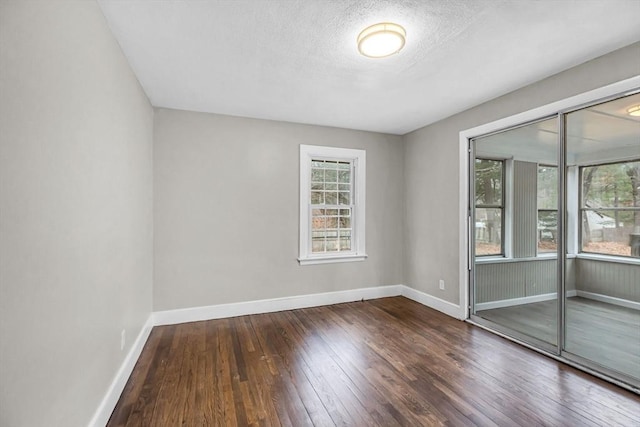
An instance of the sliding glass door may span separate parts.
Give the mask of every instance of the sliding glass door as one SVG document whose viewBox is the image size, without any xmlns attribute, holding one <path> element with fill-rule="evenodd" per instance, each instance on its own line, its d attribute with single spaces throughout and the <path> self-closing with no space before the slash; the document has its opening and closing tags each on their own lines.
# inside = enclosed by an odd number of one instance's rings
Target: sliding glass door
<svg viewBox="0 0 640 427">
<path fill-rule="evenodd" d="M 514 334 L 519 338 L 554 351 L 558 342 L 558 299 L 557 216 L 558 184 L 557 176 L 558 154 L 558 118 L 553 117 L 473 139 L 473 180 L 474 242 L 475 262 L 473 271 L 475 278 L 473 314 L 477 321 L 486 323 L 497 329 Z"/>
<path fill-rule="evenodd" d="M 629 382 L 640 381 L 640 117 L 628 114 L 628 110 L 640 104 L 640 93 L 580 109 L 566 115 L 567 223 L 567 255 L 565 283 L 568 290 L 566 300 L 566 331 L 563 350 L 566 356 Z"/>
<path fill-rule="evenodd" d="M 640 387 L 640 116 L 631 115 L 635 105 L 640 111 L 640 93 L 593 104 L 470 139 L 470 239 L 472 258 L 470 287 L 472 321 L 634 387 Z"/>
</svg>

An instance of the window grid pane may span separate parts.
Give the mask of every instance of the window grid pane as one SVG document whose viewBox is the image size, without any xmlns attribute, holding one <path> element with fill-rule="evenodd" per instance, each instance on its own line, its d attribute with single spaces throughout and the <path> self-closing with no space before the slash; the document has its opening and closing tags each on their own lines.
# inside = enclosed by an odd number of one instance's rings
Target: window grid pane
<svg viewBox="0 0 640 427">
<path fill-rule="evenodd" d="M 503 207 L 503 178 L 504 164 L 502 160 L 496 160 L 475 158 L 475 202 L 476 206 L 497 207 Z"/>
<path fill-rule="evenodd" d="M 582 252 L 595 253 L 618 256 L 637 256 L 632 253 L 631 243 L 633 232 L 636 228 L 632 226 L 634 216 L 640 216 L 640 209 L 636 211 L 620 211 L 594 210 L 584 209 L 582 212 Z M 631 224 L 631 226 L 625 226 L 625 224 Z"/>
<path fill-rule="evenodd" d="M 476 208 L 475 243 L 475 253 L 477 256 L 502 255 L 502 209 L 496 208 Z"/>
<path fill-rule="evenodd" d="M 538 210 L 538 253 L 552 253 L 557 252 L 557 219 L 558 215 L 557 210 L 542 210 Z"/>
<path fill-rule="evenodd" d="M 312 160 L 311 177 L 311 245 L 311 253 L 352 252 L 352 219 L 353 215 L 352 194 L 352 166 L 351 162 L 322 160 Z"/>
<path fill-rule="evenodd" d="M 558 190 L 558 184 L 557 167 L 555 166 L 540 165 L 538 168 L 537 191 L 537 205 L 539 210 L 557 210 Z"/>
</svg>

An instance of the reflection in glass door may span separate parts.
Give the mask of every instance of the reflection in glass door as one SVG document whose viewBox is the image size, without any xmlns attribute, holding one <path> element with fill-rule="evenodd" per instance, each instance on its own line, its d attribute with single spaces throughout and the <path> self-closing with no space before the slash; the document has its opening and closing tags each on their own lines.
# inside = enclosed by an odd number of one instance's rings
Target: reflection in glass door
<svg viewBox="0 0 640 427">
<path fill-rule="evenodd" d="M 558 228 L 558 134 L 557 117 L 547 119 L 472 140 L 474 157 L 472 179 L 474 230 L 473 234 L 475 258 L 473 269 L 474 279 L 472 314 L 474 320 L 557 353 L 558 333 L 558 265 L 557 250 Z"/>
<path fill-rule="evenodd" d="M 470 140 L 470 210 L 471 214 L 470 249 L 473 254 L 471 270 L 471 319 L 475 322 L 612 378 L 624 385 L 640 388 L 640 92 L 556 115 L 551 117 Z"/>
<path fill-rule="evenodd" d="M 566 320 L 565 355 L 632 383 L 640 381 L 640 117 L 629 114 L 629 110 L 640 104 L 640 93 L 571 112 L 566 117 L 567 187 L 567 254 L 565 283 L 569 291 L 565 302 Z"/>
</svg>

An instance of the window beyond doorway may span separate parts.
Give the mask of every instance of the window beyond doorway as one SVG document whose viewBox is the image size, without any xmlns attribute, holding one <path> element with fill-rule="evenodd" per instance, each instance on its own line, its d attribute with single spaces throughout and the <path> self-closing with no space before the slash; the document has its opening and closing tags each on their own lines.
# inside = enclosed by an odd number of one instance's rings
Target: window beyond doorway
<svg viewBox="0 0 640 427">
<path fill-rule="evenodd" d="M 640 160 L 587 166 L 580 168 L 582 198 L 581 199 L 581 252 L 620 256 L 632 256 L 630 240 L 634 234 L 640 234 Z"/>
</svg>

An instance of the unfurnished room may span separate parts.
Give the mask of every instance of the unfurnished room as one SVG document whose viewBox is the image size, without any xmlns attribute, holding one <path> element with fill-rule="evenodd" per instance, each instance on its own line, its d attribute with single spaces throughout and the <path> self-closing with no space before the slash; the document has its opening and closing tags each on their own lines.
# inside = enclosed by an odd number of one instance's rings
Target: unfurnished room
<svg viewBox="0 0 640 427">
<path fill-rule="evenodd" d="M 233 426 L 640 426 L 640 0 L 0 0 L 0 427 Z"/>
</svg>

